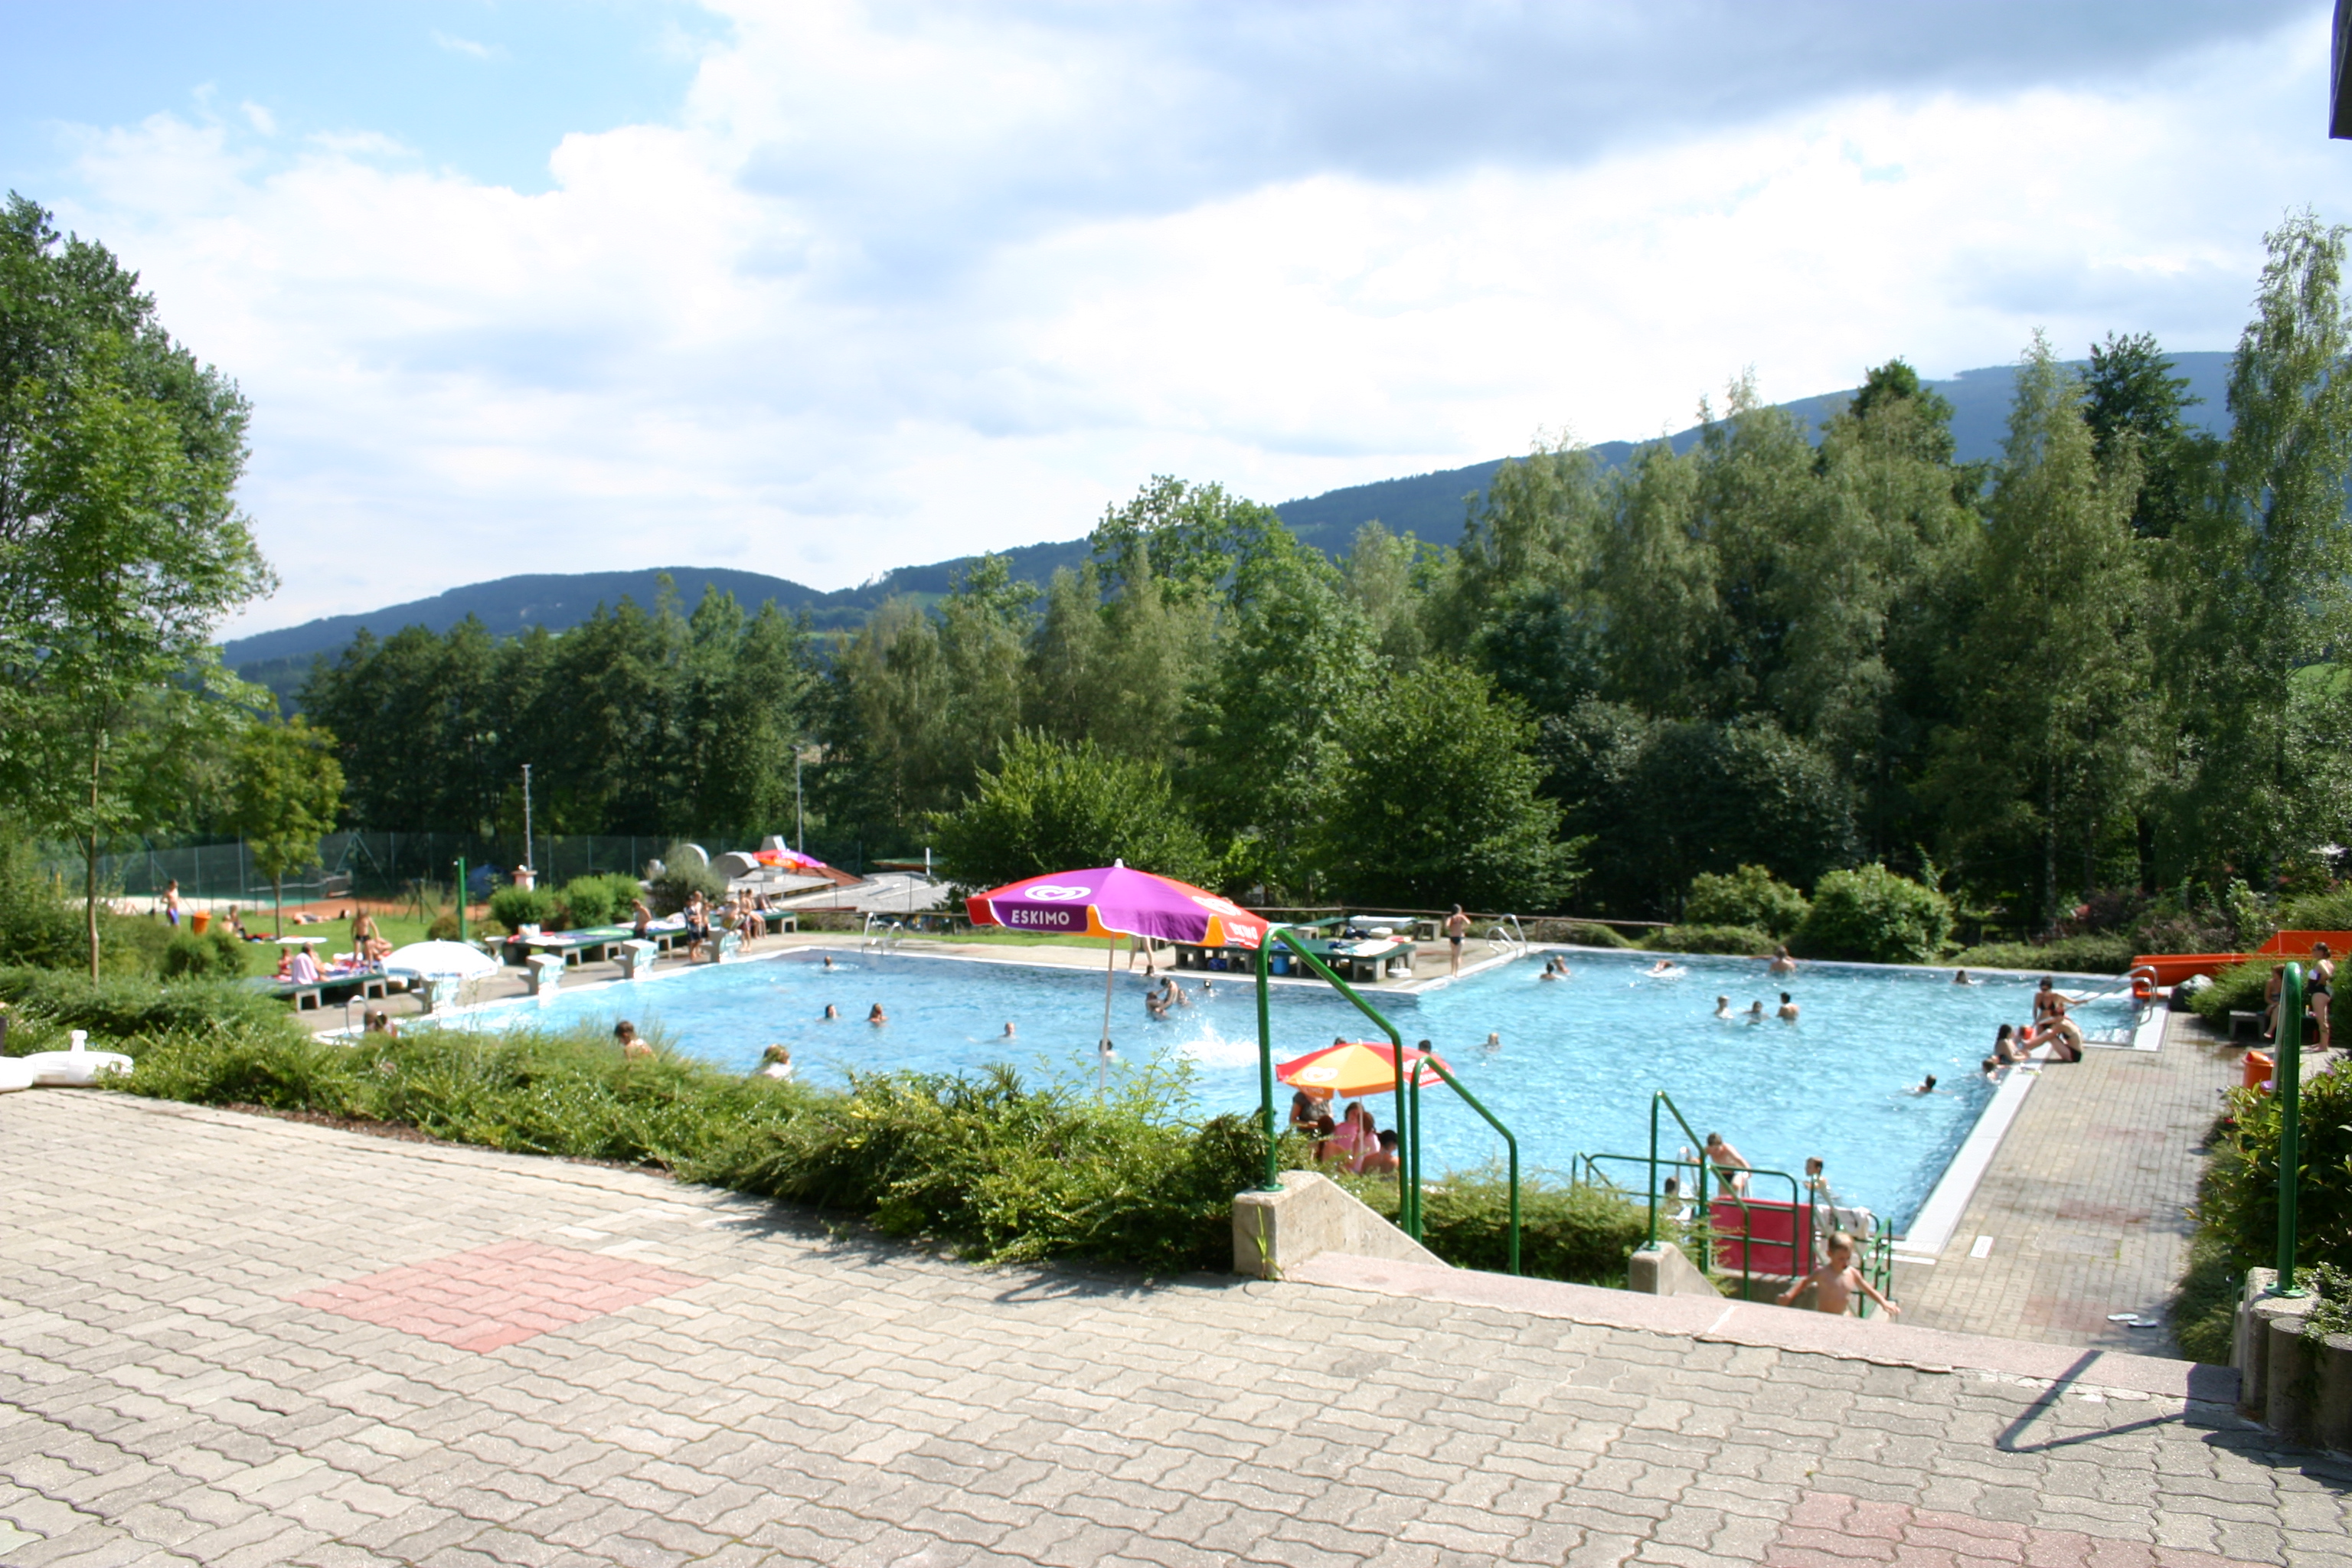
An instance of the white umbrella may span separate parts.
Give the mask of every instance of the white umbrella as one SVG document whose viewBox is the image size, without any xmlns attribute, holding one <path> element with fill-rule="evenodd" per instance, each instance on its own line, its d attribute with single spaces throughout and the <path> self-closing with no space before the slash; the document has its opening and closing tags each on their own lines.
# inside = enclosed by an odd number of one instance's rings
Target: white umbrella
<svg viewBox="0 0 2352 1568">
<path fill-rule="evenodd" d="M 383 966 L 387 973 L 407 973 L 431 979 L 476 979 L 498 972 L 498 961 L 471 946 L 449 941 L 430 941 L 400 947 L 383 960 Z"/>
</svg>

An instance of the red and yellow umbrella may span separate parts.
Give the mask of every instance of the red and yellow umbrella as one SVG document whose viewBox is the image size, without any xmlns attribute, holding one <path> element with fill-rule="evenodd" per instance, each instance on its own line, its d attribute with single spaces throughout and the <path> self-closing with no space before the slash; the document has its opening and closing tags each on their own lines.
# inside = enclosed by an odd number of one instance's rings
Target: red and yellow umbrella
<svg viewBox="0 0 2352 1568">
<path fill-rule="evenodd" d="M 1276 1076 L 1281 1081 L 1300 1089 L 1325 1091 L 1336 1097 L 1355 1098 L 1391 1091 L 1396 1088 L 1399 1076 L 1396 1051 L 1386 1042 L 1349 1042 L 1332 1045 L 1278 1066 Z M 1407 1047 L 1403 1055 L 1405 1074 L 1415 1086 L 1433 1086 L 1442 1081 L 1431 1062 L 1450 1070 L 1450 1065 L 1432 1054 Z"/>
</svg>

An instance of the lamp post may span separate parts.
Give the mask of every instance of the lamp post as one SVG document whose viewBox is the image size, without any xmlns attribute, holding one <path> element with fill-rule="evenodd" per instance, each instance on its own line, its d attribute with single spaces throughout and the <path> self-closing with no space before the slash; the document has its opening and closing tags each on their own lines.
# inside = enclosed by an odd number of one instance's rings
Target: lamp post
<svg viewBox="0 0 2352 1568">
<path fill-rule="evenodd" d="M 803 754 L 796 744 L 794 756 L 795 773 L 795 852 L 804 856 L 804 818 L 802 780 Z"/>
<path fill-rule="evenodd" d="M 530 868 L 533 855 L 533 847 L 530 787 L 531 763 L 521 764 L 523 803 L 525 817 L 524 851 L 523 860 L 526 868 Z"/>
</svg>

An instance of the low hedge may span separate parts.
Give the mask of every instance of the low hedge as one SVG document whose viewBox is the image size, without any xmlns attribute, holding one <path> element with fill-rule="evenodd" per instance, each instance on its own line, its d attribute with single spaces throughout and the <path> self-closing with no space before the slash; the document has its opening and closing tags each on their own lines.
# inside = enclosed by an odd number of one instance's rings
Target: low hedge
<svg viewBox="0 0 2352 1568">
<path fill-rule="evenodd" d="M 2044 944 L 2011 943 L 1985 943 L 1965 949 L 1949 960 L 1956 967 L 2109 974 L 2124 974 L 2135 955 L 2130 938 L 2120 935 L 2085 935 L 2058 939 Z"/>
<path fill-rule="evenodd" d="M 1028 1085 L 1008 1066 L 965 1075 L 860 1074 L 841 1092 L 736 1075 L 667 1053 L 630 1062 L 596 1032 L 482 1035 L 431 1028 L 347 1045 L 317 1040 L 276 1002 L 241 987 L 205 983 L 72 983 L 40 971 L 0 970 L 0 994 L 20 1001 L 29 1027 L 9 1031 L 10 1050 L 47 1048 L 64 1027 L 89 1027 L 101 1044 L 134 1057 L 127 1091 L 192 1103 L 244 1105 L 409 1127 L 439 1138 L 509 1151 L 653 1165 L 685 1180 L 859 1214 L 890 1235 L 950 1246 L 985 1262 L 1082 1258 L 1157 1272 L 1230 1268 L 1232 1199 L 1262 1179 L 1265 1148 L 1252 1114 L 1228 1114 L 1192 1123 L 1171 1117 L 1171 1084 L 1146 1071 L 1098 1101 L 1090 1084 Z M 1530 1275 L 1617 1283 L 1645 1231 L 1643 1211 L 1607 1190 L 1531 1185 L 1523 1191 L 1523 1266 Z M 1427 1245 L 1449 1262 L 1499 1270 L 1507 1260 L 1507 1191 L 1499 1175 L 1477 1172 L 1447 1175 L 1429 1203 Z M 1394 1183 L 1349 1183 L 1384 1213 L 1395 1212 Z M 1304 1142 L 1285 1136 L 1282 1163 L 1303 1163 Z"/>
<path fill-rule="evenodd" d="M 1664 928 L 1648 935 L 1641 944 L 1644 949 L 1660 952 L 1741 956 L 1769 955 L 1776 943 L 1768 932 L 1751 927 L 1681 925 Z"/>
</svg>

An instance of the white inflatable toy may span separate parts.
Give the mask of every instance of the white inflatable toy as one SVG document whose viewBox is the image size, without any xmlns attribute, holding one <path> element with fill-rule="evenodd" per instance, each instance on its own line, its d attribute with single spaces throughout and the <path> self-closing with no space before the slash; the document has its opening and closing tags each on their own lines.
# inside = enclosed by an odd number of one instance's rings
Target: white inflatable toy
<svg viewBox="0 0 2352 1568">
<path fill-rule="evenodd" d="M 71 1031 L 69 1050 L 36 1053 L 14 1059 L 31 1073 L 31 1085 L 44 1087 L 89 1087 L 110 1073 L 130 1073 L 133 1065 L 131 1058 L 118 1053 L 87 1050 L 87 1031 Z"/>
<path fill-rule="evenodd" d="M 8 1092 L 30 1089 L 34 1084 L 34 1072 L 25 1058 L 0 1058 L 0 1092 Z"/>
</svg>

